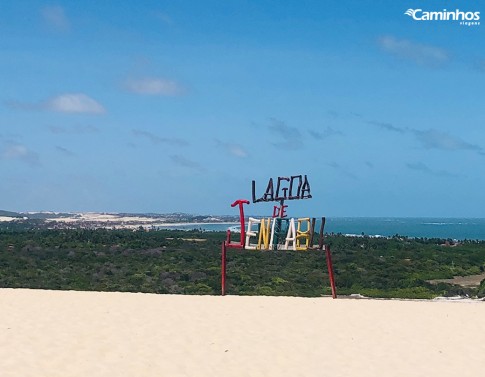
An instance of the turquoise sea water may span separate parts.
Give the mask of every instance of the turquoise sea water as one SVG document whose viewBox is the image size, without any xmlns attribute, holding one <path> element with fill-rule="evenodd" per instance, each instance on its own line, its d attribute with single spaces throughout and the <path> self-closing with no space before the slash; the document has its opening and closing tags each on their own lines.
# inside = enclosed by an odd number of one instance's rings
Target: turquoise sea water
<svg viewBox="0 0 485 377">
<path fill-rule="evenodd" d="M 329 232 L 349 234 L 357 234 L 391 236 L 397 234 L 410 237 L 443 238 L 478 240 L 485 240 L 485 218 L 381 218 L 327 218 L 325 230 Z"/>
<path fill-rule="evenodd" d="M 339 218 L 326 218 L 325 233 L 339 233 L 352 235 L 387 236 L 392 236 L 398 234 L 402 236 L 452 239 L 485 240 L 485 218 L 375 218 L 353 217 L 343 217 Z M 191 224 L 193 225 L 171 226 L 163 227 L 163 228 L 188 230 L 195 229 L 201 229 L 205 231 L 224 231 L 230 228 L 234 230 L 238 229 L 238 224 Z"/>
</svg>

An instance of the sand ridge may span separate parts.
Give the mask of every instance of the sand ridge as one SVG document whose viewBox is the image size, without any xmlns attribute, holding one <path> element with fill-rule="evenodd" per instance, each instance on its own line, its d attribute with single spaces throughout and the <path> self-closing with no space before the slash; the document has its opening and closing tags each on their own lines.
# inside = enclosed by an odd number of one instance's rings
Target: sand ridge
<svg viewBox="0 0 485 377">
<path fill-rule="evenodd" d="M 392 300 L 337 300 L 319 298 L 154 295 L 137 293 L 113 293 L 11 289 L 0 289 L 0 373 L 1 377 L 154 376 L 350 376 L 476 376 L 483 375 L 485 368 L 485 302 L 396 301 Z"/>
</svg>

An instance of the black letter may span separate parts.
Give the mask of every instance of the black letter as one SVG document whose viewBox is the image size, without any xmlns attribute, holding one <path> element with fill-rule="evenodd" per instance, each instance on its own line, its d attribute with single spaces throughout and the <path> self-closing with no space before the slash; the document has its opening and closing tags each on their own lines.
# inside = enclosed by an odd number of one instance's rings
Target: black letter
<svg viewBox="0 0 485 377">
<path fill-rule="evenodd" d="M 312 198 L 312 196 L 310 193 L 310 187 L 309 183 L 307 179 L 307 175 L 305 175 L 304 178 L 304 180 L 301 191 L 301 199 L 310 198 Z M 307 194 L 305 193 L 308 192 Z"/>
<path fill-rule="evenodd" d="M 273 182 L 272 178 L 270 178 L 268 184 L 266 191 L 262 198 L 262 201 L 273 201 L 274 199 L 274 195 Z"/>
<path fill-rule="evenodd" d="M 300 175 L 296 175 L 298 176 L 291 176 L 290 184 L 289 189 L 289 198 L 287 198 L 291 200 L 294 199 L 300 199 L 300 192 L 302 185 L 302 176 Z M 297 191 L 296 195 L 293 195 L 292 192 L 294 179 L 295 179 L 298 178 L 299 180 L 298 188 Z"/>
<path fill-rule="evenodd" d="M 287 194 L 288 188 L 283 188 L 282 190 L 284 194 L 283 197 L 280 197 L 279 195 L 280 185 L 281 181 L 290 181 L 290 179 L 286 177 L 278 177 L 278 181 L 277 185 L 276 196 L 275 200 L 278 201 L 284 200 L 287 199 Z"/>
<path fill-rule="evenodd" d="M 256 200 L 255 191 L 255 182 L 253 179 L 252 184 L 252 199 L 253 203 L 256 203 L 261 201 L 261 198 L 257 199 Z"/>
</svg>

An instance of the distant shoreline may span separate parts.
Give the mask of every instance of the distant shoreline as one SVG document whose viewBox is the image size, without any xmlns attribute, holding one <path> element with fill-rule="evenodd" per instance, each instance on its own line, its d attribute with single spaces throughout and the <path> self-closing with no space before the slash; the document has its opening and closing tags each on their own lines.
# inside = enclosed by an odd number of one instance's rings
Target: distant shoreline
<svg viewBox="0 0 485 377">
<path fill-rule="evenodd" d="M 163 227 L 170 226 L 186 226 L 205 225 L 240 225 L 240 222 L 190 222 L 186 223 L 181 222 L 177 223 L 164 223 L 163 225 L 159 225 Z"/>
<path fill-rule="evenodd" d="M 140 214 L 136 215 L 108 213 L 90 213 L 54 214 L 50 213 L 44 214 L 37 213 L 16 217 L 4 215 L 0 217 L 0 227 L 10 227 L 9 224 L 18 229 L 33 227 L 37 228 L 56 229 L 84 228 L 91 229 L 101 228 L 112 229 L 136 229 L 141 227 L 145 229 L 177 229 L 184 230 L 201 229 L 205 231 L 219 231 L 224 232 L 230 227 L 239 227 L 239 216 L 192 215 L 179 213 L 161 215 Z M 461 218 L 413 217 L 326 217 L 325 232 L 358 237 L 362 236 L 371 237 L 392 237 L 396 236 L 410 238 L 432 238 L 461 241 L 468 240 L 485 240 L 485 218 Z M 319 218 L 315 229 L 319 229 Z M 233 233 L 238 230 L 232 229 Z"/>
</svg>

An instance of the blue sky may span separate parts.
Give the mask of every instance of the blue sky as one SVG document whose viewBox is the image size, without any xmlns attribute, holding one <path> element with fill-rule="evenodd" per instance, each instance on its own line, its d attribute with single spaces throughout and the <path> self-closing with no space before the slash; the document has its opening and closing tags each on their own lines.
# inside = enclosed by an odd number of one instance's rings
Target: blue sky
<svg viewBox="0 0 485 377">
<path fill-rule="evenodd" d="M 484 2 L 468 1 L 188 1 L 61 1 L 55 2 L 2 0 L 0 7 L 0 189 L 0 209 L 27 211 L 189 212 L 203 214 L 237 214 L 229 205 L 236 199 L 250 198 L 253 178 L 261 195 L 270 177 L 308 174 L 313 199 L 288 202 L 288 215 L 339 216 L 483 217 L 485 205 L 485 26 L 464 26 L 452 21 L 417 21 L 404 14 L 407 9 L 479 11 L 485 17 Z M 271 215 L 271 203 L 250 204 L 247 213 Z"/>
</svg>

